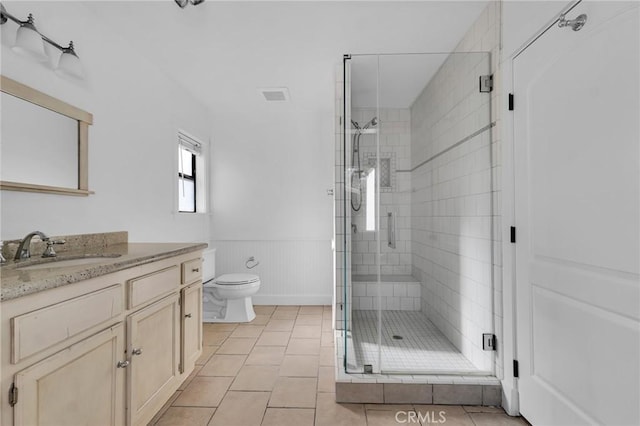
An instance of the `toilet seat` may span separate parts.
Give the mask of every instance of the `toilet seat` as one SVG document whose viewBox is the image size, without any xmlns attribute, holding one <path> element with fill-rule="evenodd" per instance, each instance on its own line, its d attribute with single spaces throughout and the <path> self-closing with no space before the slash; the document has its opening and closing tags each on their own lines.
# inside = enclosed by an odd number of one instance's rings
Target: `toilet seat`
<svg viewBox="0 0 640 426">
<path fill-rule="evenodd" d="M 237 273 L 238 274 L 226 274 L 219 277 L 213 280 L 213 284 L 224 285 L 237 285 L 250 284 L 259 281 L 258 275 Z"/>
</svg>

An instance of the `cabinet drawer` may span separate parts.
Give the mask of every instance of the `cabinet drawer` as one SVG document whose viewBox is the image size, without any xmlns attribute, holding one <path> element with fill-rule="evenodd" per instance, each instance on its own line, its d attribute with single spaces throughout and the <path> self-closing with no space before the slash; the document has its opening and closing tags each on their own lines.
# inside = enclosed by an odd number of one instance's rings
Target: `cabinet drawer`
<svg viewBox="0 0 640 426">
<path fill-rule="evenodd" d="M 198 258 L 182 263 L 182 284 L 187 284 L 195 281 L 201 279 L 202 273 L 202 258 Z"/>
<path fill-rule="evenodd" d="M 12 363 L 16 363 L 36 353 L 72 337 L 99 324 L 119 316 L 123 311 L 124 307 L 122 289 L 121 285 L 117 284 L 104 289 L 81 296 L 47 307 L 18 316 L 11 319 L 12 339 Z"/>
<path fill-rule="evenodd" d="M 176 290 L 180 284 L 179 270 L 177 265 L 175 265 L 128 281 L 128 307 L 129 309 L 141 306 L 147 302 L 161 296 Z"/>
</svg>

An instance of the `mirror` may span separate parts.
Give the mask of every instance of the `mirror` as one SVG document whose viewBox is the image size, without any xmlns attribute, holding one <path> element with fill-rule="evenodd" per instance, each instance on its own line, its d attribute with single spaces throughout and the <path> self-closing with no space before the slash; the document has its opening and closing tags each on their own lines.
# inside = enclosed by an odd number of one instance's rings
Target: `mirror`
<svg viewBox="0 0 640 426">
<path fill-rule="evenodd" d="M 1 140 L 0 189 L 10 190 L 86 196 L 92 193 L 88 188 L 88 126 L 94 121 L 91 114 L 1 75 Z"/>
</svg>

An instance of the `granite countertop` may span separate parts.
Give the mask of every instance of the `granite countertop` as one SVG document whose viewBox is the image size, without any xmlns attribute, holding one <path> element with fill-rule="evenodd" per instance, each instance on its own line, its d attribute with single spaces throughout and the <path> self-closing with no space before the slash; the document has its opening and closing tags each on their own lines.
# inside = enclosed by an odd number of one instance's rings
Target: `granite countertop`
<svg viewBox="0 0 640 426">
<path fill-rule="evenodd" d="M 0 301 L 6 301 L 88 279 L 167 258 L 204 249 L 208 247 L 206 243 L 129 243 L 125 242 L 98 248 L 94 247 L 87 247 L 58 253 L 57 257 L 44 259 L 38 256 L 27 260 L 9 262 L 0 267 L 0 288 L 1 292 Z M 56 262 L 72 259 L 97 258 L 95 263 L 76 265 L 67 265 L 60 267 L 56 267 Z M 39 265 L 45 263 L 51 266 L 28 270 L 23 268 L 33 265 Z"/>
</svg>

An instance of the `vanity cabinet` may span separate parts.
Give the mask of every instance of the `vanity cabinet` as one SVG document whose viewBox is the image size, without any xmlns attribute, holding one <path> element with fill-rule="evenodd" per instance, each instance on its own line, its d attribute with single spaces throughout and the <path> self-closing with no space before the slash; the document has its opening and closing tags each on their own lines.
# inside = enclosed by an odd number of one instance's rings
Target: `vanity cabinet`
<svg viewBox="0 0 640 426">
<path fill-rule="evenodd" d="M 201 250 L 141 265 L 8 301 L 2 303 L 2 365 L 0 371 L 2 379 L 0 424 L 12 425 L 146 425 L 191 373 L 202 350 L 202 299 Z"/>
<path fill-rule="evenodd" d="M 83 425 L 121 425 L 124 419 L 124 396 L 122 392 L 126 369 L 116 367 L 124 351 L 124 324 L 118 324 L 77 343 L 15 374 L 15 386 L 19 391 L 19 403 L 14 406 L 14 426 L 50 425 L 75 425 L 81 417 Z"/>
<path fill-rule="evenodd" d="M 189 371 L 193 369 L 197 360 L 202 352 L 202 290 L 202 281 L 198 281 L 188 286 L 182 290 L 181 298 L 182 302 L 182 321 L 181 325 L 182 329 L 181 359 L 180 372 Z"/>
<path fill-rule="evenodd" d="M 180 350 L 180 341 L 179 337 L 180 327 L 180 318 L 179 295 L 173 294 L 127 317 L 127 357 L 130 363 L 127 368 L 128 410 L 128 425 L 141 424 L 140 419 L 149 420 L 149 413 L 154 413 L 161 408 L 165 401 L 173 392 L 172 385 L 179 374 L 178 365 Z"/>
</svg>

